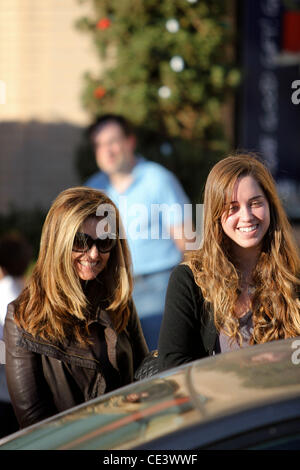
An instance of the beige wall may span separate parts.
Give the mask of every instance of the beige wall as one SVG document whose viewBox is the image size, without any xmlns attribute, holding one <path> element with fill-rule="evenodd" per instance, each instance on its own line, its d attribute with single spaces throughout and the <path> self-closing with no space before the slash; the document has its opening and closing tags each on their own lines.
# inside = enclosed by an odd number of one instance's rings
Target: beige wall
<svg viewBox="0 0 300 470">
<path fill-rule="evenodd" d="M 4 104 L 0 97 L 0 212 L 7 211 L 11 203 L 26 208 L 37 206 L 47 208 L 58 192 L 79 182 L 74 167 L 74 154 L 82 129 L 88 122 L 88 117 L 82 109 L 80 102 L 80 92 L 82 88 L 82 76 L 85 70 L 97 71 L 99 62 L 93 49 L 90 36 L 78 32 L 74 27 L 75 20 L 87 13 L 88 6 L 79 4 L 78 0 L 0 0 L 0 84 L 5 82 L 6 94 Z"/>
</svg>

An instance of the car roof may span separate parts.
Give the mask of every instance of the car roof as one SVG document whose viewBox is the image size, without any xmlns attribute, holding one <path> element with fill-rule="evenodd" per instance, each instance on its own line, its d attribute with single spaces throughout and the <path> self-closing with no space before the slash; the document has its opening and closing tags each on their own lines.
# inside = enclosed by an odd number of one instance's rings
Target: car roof
<svg viewBox="0 0 300 470">
<path fill-rule="evenodd" d="M 151 378 L 134 383 L 57 415 L 0 440 L 0 449 L 131 449 L 150 446 L 152 441 L 166 438 L 174 433 L 183 432 L 190 428 L 200 427 L 203 433 L 215 422 L 222 420 L 226 433 L 226 418 L 264 407 L 300 397 L 300 337 L 257 345 L 199 360 L 158 374 Z"/>
</svg>

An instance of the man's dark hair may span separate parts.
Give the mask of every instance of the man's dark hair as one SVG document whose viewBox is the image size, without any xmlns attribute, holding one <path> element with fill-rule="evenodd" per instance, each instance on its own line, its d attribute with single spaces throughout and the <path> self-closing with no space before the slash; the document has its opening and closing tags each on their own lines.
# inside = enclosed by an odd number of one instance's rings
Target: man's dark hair
<svg viewBox="0 0 300 470">
<path fill-rule="evenodd" d="M 95 120 L 87 129 L 87 136 L 91 141 L 96 131 L 97 132 L 100 131 L 103 127 L 110 123 L 118 124 L 126 136 L 134 134 L 134 130 L 130 122 L 125 118 L 121 115 L 115 114 L 104 114 L 106 115 L 98 116 Z"/>
<path fill-rule="evenodd" d="M 3 268 L 8 275 L 14 276 L 18 277 L 24 275 L 27 268 L 31 260 L 32 256 L 32 249 L 28 242 L 19 234 L 6 234 L 1 237 L 0 242 L 0 267 Z"/>
</svg>

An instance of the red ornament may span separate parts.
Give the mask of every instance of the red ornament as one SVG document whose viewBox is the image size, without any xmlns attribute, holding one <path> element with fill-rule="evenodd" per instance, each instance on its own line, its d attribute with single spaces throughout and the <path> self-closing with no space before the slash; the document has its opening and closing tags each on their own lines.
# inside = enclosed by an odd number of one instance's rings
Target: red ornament
<svg viewBox="0 0 300 470">
<path fill-rule="evenodd" d="M 289 52 L 293 52 L 295 53 L 300 52 L 300 11 L 288 11 L 284 13 L 283 20 L 283 50 Z"/>
<path fill-rule="evenodd" d="M 111 21 L 107 18 L 103 18 L 99 20 L 96 26 L 98 30 L 104 30 L 109 28 L 111 24 Z"/>
<path fill-rule="evenodd" d="M 106 90 L 103 87 L 99 86 L 94 90 L 94 96 L 98 99 L 104 98 L 102 97 L 106 94 Z"/>
</svg>

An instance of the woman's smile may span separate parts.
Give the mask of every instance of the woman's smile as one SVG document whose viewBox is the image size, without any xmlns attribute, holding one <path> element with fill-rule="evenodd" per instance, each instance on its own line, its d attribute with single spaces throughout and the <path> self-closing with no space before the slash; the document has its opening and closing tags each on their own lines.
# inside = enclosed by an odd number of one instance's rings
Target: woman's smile
<svg viewBox="0 0 300 470">
<path fill-rule="evenodd" d="M 239 230 L 243 233 L 251 233 L 255 231 L 258 227 L 258 224 L 254 225 L 253 225 L 249 227 L 239 227 L 238 230 Z"/>
<path fill-rule="evenodd" d="M 94 262 L 82 261 L 78 260 L 79 264 L 83 265 L 81 266 L 91 267 L 95 267 L 98 263 L 99 262 Z"/>
</svg>

